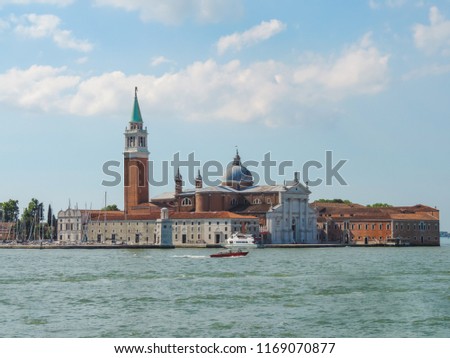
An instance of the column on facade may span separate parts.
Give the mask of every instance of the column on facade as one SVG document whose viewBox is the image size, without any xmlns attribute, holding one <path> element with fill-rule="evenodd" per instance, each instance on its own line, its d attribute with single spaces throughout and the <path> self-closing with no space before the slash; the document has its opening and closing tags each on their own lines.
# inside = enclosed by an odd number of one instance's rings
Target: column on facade
<svg viewBox="0 0 450 358">
<path fill-rule="evenodd" d="M 309 226 L 308 203 L 308 199 L 303 199 L 303 205 L 305 208 L 305 240 L 308 241 L 309 231 L 310 227 Z"/>
<path fill-rule="evenodd" d="M 284 244 L 286 232 L 286 228 L 287 210 L 287 201 L 285 196 L 283 194 L 281 202 L 282 204 L 282 214 L 280 232 L 281 234 L 279 239 L 278 238 L 277 241 L 279 240 L 279 242 Z"/>
<path fill-rule="evenodd" d="M 287 228 L 288 236 L 287 238 L 288 242 L 286 243 L 292 243 L 293 239 L 292 224 L 292 199 L 290 198 L 287 199 L 288 203 L 288 223 Z"/>
</svg>

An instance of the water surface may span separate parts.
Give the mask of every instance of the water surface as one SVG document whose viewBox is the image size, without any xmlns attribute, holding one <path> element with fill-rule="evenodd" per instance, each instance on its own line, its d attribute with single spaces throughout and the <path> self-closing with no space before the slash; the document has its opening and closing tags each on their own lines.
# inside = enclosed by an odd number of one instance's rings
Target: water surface
<svg viewBox="0 0 450 358">
<path fill-rule="evenodd" d="M 218 251 L 211 249 L 136 250 L 0 250 L 0 337 L 450 337 L 450 240 L 442 239 L 442 247 L 282 249 L 255 249 L 245 258 L 209 259 L 209 254 Z"/>
</svg>

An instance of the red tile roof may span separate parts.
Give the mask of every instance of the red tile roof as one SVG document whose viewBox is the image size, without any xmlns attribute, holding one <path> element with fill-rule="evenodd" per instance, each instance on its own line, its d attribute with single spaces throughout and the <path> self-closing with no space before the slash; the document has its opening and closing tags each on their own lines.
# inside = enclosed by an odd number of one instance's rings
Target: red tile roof
<svg viewBox="0 0 450 358">
<path fill-rule="evenodd" d="M 86 211 L 90 213 L 91 221 L 107 221 L 138 220 L 158 220 L 161 216 L 160 212 L 134 213 L 130 214 L 125 217 L 125 213 L 122 211 L 103 211 L 98 210 L 94 211 Z M 256 219 L 256 216 L 242 215 L 226 211 L 220 211 L 218 212 L 169 212 L 169 218 L 172 219 L 243 219 Z"/>
</svg>

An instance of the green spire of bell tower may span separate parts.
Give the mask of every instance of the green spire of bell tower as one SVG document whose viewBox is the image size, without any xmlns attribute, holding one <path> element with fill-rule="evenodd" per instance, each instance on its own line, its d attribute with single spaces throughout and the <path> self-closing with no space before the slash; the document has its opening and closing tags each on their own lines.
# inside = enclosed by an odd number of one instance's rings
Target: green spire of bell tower
<svg viewBox="0 0 450 358">
<path fill-rule="evenodd" d="M 136 123 L 143 123 L 138 100 L 137 95 L 138 88 L 136 86 L 135 89 L 135 96 L 133 110 L 131 120 L 131 122 Z"/>
</svg>

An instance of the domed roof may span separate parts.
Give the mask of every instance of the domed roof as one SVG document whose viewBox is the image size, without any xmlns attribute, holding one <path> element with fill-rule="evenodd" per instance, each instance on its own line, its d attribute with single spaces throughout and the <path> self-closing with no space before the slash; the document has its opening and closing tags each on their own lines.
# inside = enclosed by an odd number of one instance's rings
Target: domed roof
<svg viewBox="0 0 450 358">
<path fill-rule="evenodd" d="M 247 168 L 242 165 L 238 151 L 237 151 L 234 159 L 231 165 L 227 167 L 223 180 L 223 185 L 232 186 L 238 185 L 243 186 L 249 186 L 253 185 L 253 177 L 251 173 Z"/>
</svg>

